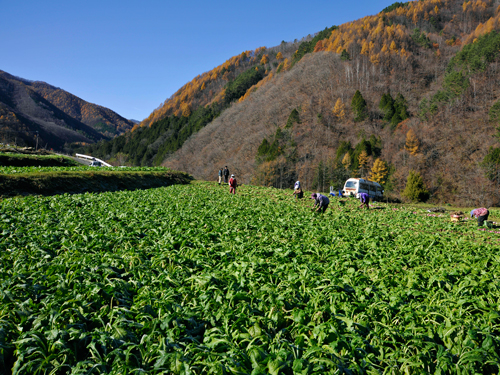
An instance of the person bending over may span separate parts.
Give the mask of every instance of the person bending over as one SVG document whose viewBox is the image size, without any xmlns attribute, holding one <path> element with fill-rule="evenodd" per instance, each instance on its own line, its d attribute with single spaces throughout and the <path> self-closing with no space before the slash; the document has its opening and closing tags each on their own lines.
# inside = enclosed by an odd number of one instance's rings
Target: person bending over
<svg viewBox="0 0 500 375">
<path fill-rule="evenodd" d="M 303 198 L 303 191 L 302 189 L 299 181 L 297 181 L 294 186 L 294 193 L 293 191 L 292 195 L 295 195 L 296 198 L 299 199 Z"/>
<path fill-rule="evenodd" d="M 324 213 L 326 210 L 330 202 L 328 198 L 328 197 L 318 193 L 313 193 L 310 198 L 315 200 L 315 202 L 312 211 L 316 210 L 316 212 L 320 212 Z M 317 210 L 316 206 L 318 206 Z"/>
<path fill-rule="evenodd" d="M 369 203 L 370 199 L 369 194 L 365 193 L 359 193 L 358 196 L 359 200 L 360 198 L 361 205 L 358 207 L 361 208 L 364 206 L 368 209 L 369 209 Z"/>
<path fill-rule="evenodd" d="M 471 218 L 475 217 L 477 218 L 478 226 L 483 226 L 484 222 L 488 219 L 489 214 L 489 210 L 483 207 L 484 208 L 479 208 L 475 209 L 470 212 L 471 216 Z"/>
</svg>

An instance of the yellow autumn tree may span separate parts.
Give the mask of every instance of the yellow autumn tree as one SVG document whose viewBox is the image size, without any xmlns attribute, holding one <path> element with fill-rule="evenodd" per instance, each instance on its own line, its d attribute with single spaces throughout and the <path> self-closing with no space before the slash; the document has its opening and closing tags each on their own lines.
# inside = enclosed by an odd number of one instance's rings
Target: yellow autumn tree
<svg viewBox="0 0 500 375">
<path fill-rule="evenodd" d="M 375 65 L 378 65 L 380 62 L 380 54 L 374 54 L 370 56 L 370 62 Z"/>
<path fill-rule="evenodd" d="M 364 55 L 368 55 L 369 53 L 369 45 L 367 41 L 364 41 L 364 43 L 362 43 L 362 47 L 361 54 Z"/>
<path fill-rule="evenodd" d="M 265 53 L 260 61 L 260 64 L 263 65 L 267 64 L 269 61 L 268 55 L 266 54 Z"/>
<path fill-rule="evenodd" d="M 411 155 L 415 155 L 419 152 L 420 142 L 417 137 L 413 129 L 410 129 L 407 134 L 406 139 L 405 147 L 404 147 Z"/>
<path fill-rule="evenodd" d="M 366 151 L 364 150 L 363 150 L 358 157 L 358 171 L 361 177 L 366 173 L 366 168 L 368 164 L 368 156 Z"/>
<path fill-rule="evenodd" d="M 191 109 L 188 103 L 183 103 L 181 104 L 182 116 L 185 117 L 189 117 L 189 116 L 191 113 Z"/>
<path fill-rule="evenodd" d="M 278 52 L 276 56 L 277 61 L 278 60 L 282 60 L 283 58 L 283 56 L 281 52 Z"/>
<path fill-rule="evenodd" d="M 335 116 L 341 121 L 345 118 L 345 106 L 341 99 L 339 97 L 338 100 L 337 100 L 333 110 L 332 111 Z"/>
<path fill-rule="evenodd" d="M 385 184 L 386 178 L 388 174 L 388 169 L 387 165 L 384 161 L 379 158 L 377 158 L 374 163 L 370 173 L 370 179 L 381 184 Z"/>
<path fill-rule="evenodd" d="M 389 48 L 390 48 L 390 51 L 394 53 L 398 53 L 397 47 L 395 41 L 392 41 Z"/>
<path fill-rule="evenodd" d="M 349 168 L 351 164 L 351 158 L 349 154 L 350 153 L 346 153 L 343 158 L 342 160 L 342 164 L 346 170 L 349 169 Z"/>
</svg>

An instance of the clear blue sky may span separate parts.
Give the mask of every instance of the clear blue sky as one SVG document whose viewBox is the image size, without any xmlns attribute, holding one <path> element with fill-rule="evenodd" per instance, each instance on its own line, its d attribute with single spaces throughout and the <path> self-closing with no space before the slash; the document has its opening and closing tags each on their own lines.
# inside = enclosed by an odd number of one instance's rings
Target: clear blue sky
<svg viewBox="0 0 500 375">
<path fill-rule="evenodd" d="M 43 81 L 63 89 L 87 101 L 107 107 L 130 119 L 142 120 L 183 85 L 199 74 L 210 70 L 243 51 L 263 46 L 272 47 L 280 44 L 282 40 L 292 41 L 332 26 L 375 14 L 396 1 L 390 0 L 366 0 L 252 1 L 226 1 L 116 0 L 18 0 L 14 1 L 0 0 L 2 19 L 0 23 L 0 69 L 26 79 Z"/>
</svg>

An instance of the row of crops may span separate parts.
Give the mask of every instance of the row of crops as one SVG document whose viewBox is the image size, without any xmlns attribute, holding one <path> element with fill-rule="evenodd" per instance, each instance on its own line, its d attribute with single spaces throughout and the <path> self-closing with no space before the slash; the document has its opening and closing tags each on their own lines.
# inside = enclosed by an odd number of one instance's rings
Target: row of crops
<svg viewBox="0 0 500 375">
<path fill-rule="evenodd" d="M 5 199 L 0 205 L 0 373 L 27 374 L 292 374 L 482 374 L 499 372 L 500 236 L 492 231 L 479 231 L 474 220 L 453 224 L 448 217 L 430 216 L 423 210 L 380 204 L 368 211 L 357 209 L 357 200 L 333 200 L 324 216 L 310 212 L 311 201 L 294 201 L 289 192 L 243 185 L 233 197 L 225 188 L 208 182 L 146 190 Z"/>
<path fill-rule="evenodd" d="M 0 174 L 17 174 L 32 173 L 55 172 L 69 172 L 92 171 L 106 171 L 121 172 L 119 171 L 130 172 L 138 171 L 145 172 L 160 172 L 168 170 L 168 168 L 162 167 L 94 167 L 81 165 L 81 166 L 60 167 L 60 166 L 51 167 L 35 166 L 28 167 L 26 166 L 21 167 L 17 166 L 0 166 Z"/>
</svg>

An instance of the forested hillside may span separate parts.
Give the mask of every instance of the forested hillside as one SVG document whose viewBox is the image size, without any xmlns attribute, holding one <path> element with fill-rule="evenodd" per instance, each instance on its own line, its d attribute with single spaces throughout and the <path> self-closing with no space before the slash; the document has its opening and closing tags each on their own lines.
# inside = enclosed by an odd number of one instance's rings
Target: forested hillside
<svg viewBox="0 0 500 375">
<path fill-rule="evenodd" d="M 198 178 L 213 179 L 219 167 L 227 164 L 242 182 L 289 188 L 297 178 L 309 189 L 327 190 L 331 185 L 338 189 L 348 176 L 365 176 L 381 182 L 388 193 L 404 199 L 413 199 L 406 185 L 408 175 L 421 176 L 426 195 L 432 201 L 444 203 L 493 205 L 499 203 L 500 152 L 496 130 L 500 117 L 499 69 L 500 29 L 499 1 L 480 1 L 425 0 L 405 3 L 396 3 L 378 14 L 325 30 L 312 38 L 267 49 L 263 48 L 234 57 L 212 71 L 195 78 L 170 98 L 133 132 L 92 150 L 110 158 L 118 153 L 130 162 L 140 164 L 161 164 L 184 170 Z M 238 77 L 248 77 L 252 68 L 255 79 L 244 80 Z"/>
<path fill-rule="evenodd" d="M 83 143 L 92 143 L 102 139 L 110 138 L 131 129 L 135 123 L 120 116 L 109 109 L 85 101 L 63 90 L 39 81 L 31 81 L 16 77 L 0 70 L 0 138 L 1 142 L 35 146 L 38 139 L 39 146 L 58 149 L 62 149 L 66 143 L 76 142 Z"/>
<path fill-rule="evenodd" d="M 68 92 L 59 88 L 50 85 L 44 82 L 36 81 L 25 83 L 31 88 L 45 99 L 67 114 L 85 124 L 90 126 L 107 137 L 113 137 L 117 135 L 122 134 L 131 129 L 135 124 L 130 120 L 126 119 L 109 109 L 98 105 L 87 102 Z"/>
</svg>

